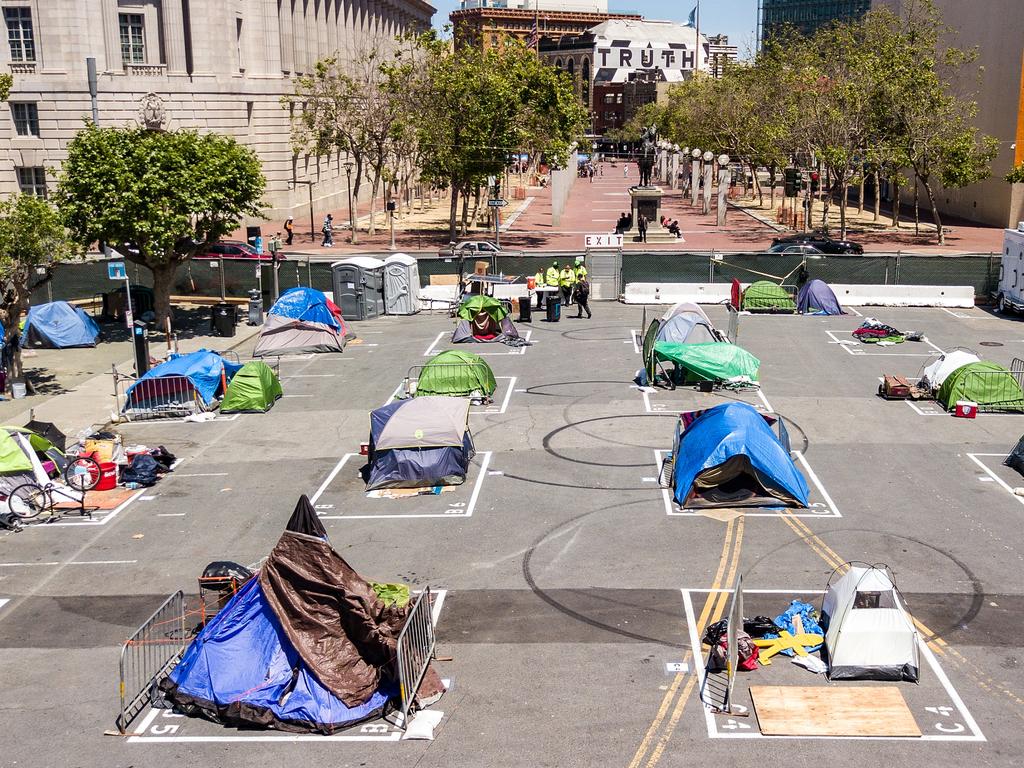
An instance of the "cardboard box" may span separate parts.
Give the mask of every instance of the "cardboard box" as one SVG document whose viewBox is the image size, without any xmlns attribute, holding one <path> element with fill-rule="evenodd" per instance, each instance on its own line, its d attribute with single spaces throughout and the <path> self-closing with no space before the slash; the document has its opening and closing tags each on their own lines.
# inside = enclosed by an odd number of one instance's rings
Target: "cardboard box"
<svg viewBox="0 0 1024 768">
<path fill-rule="evenodd" d="M 474 274 L 482 276 L 488 273 L 489 261 L 475 261 Z"/>
</svg>

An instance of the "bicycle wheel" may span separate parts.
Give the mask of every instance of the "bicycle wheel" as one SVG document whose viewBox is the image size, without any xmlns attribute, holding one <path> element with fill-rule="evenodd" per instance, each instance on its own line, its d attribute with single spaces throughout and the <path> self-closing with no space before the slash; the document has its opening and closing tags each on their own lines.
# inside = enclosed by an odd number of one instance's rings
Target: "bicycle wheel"
<svg viewBox="0 0 1024 768">
<path fill-rule="evenodd" d="M 15 487 L 8 496 L 7 503 L 9 509 L 12 514 L 21 519 L 32 519 L 52 507 L 52 501 L 47 491 L 35 483 L 27 482 Z"/>
<path fill-rule="evenodd" d="M 63 473 L 65 481 L 73 490 L 84 492 L 92 489 L 99 483 L 101 476 L 101 468 L 99 464 L 94 458 L 87 456 L 73 457 L 68 461 Z"/>
</svg>

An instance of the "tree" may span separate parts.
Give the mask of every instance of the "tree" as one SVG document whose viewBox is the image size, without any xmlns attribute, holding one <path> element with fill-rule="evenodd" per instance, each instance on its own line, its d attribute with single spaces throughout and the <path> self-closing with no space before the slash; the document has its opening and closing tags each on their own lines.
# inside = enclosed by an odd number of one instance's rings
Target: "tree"
<svg viewBox="0 0 1024 768">
<path fill-rule="evenodd" d="M 71 241 L 56 209 L 45 200 L 32 195 L 22 194 L 0 201 L 0 321 L 3 325 L 5 344 L 19 333 L 19 317 L 28 307 L 32 287 L 50 279 L 53 263 L 70 259 L 79 252 Z M 11 373 L 12 379 L 24 379 L 19 348 L 16 352 Z M 40 280 L 39 269 L 44 273 Z"/>
<path fill-rule="evenodd" d="M 236 230 L 246 216 L 260 216 L 260 201 L 266 184 L 256 155 L 230 137 L 186 131 L 166 132 L 135 128 L 101 128 L 88 124 L 69 144 L 55 199 L 65 222 L 76 242 L 85 247 L 98 242 L 107 244 L 124 254 L 128 260 L 152 270 L 155 308 L 158 323 L 171 316 L 170 293 L 176 268 L 205 246 Z"/>
<path fill-rule="evenodd" d="M 543 155 L 554 166 L 566 163 L 572 143 L 582 136 L 588 115 L 576 94 L 571 77 L 542 62 L 533 51 L 515 40 L 485 51 L 466 45 L 455 50 L 429 33 L 420 39 L 427 57 L 418 124 L 418 138 L 423 151 L 423 176 L 452 189 L 448 236 L 456 238 L 459 196 L 465 203 L 488 175 L 500 175 L 513 153 L 525 150 L 533 156 Z"/>
</svg>

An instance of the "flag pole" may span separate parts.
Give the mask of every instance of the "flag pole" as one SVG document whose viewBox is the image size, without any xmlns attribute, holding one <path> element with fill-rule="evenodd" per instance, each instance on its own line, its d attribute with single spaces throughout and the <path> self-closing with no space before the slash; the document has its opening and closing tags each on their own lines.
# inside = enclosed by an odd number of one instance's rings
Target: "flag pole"
<svg viewBox="0 0 1024 768">
<path fill-rule="evenodd" d="M 534 37 L 534 49 L 539 52 L 539 0 L 535 0 L 535 11 L 534 28 L 535 32 Z"/>
<path fill-rule="evenodd" d="M 695 28 L 696 38 L 696 71 L 700 72 L 700 60 L 702 53 L 702 46 L 700 42 L 700 0 L 697 0 L 696 5 L 696 13 L 695 20 L 696 24 Z"/>
</svg>

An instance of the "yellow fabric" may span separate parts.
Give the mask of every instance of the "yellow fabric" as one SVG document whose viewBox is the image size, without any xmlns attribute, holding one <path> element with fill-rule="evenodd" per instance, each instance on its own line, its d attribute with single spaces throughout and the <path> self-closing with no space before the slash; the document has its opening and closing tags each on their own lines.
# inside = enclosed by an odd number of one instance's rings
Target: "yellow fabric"
<svg viewBox="0 0 1024 768">
<path fill-rule="evenodd" d="M 576 267 L 576 281 L 578 282 L 583 280 L 587 278 L 588 272 L 584 265 L 581 264 Z"/>
<path fill-rule="evenodd" d="M 549 267 L 546 271 L 546 284 L 550 286 L 557 286 L 559 283 L 559 274 L 558 270 L 553 267 Z"/>
<path fill-rule="evenodd" d="M 561 270 L 559 277 L 559 285 L 564 287 L 567 286 L 571 286 L 576 280 L 575 271 L 568 267 Z"/>
<path fill-rule="evenodd" d="M 542 271 L 538 271 L 535 276 L 535 282 L 537 286 L 544 286 L 545 282 L 544 275 Z"/>
</svg>

